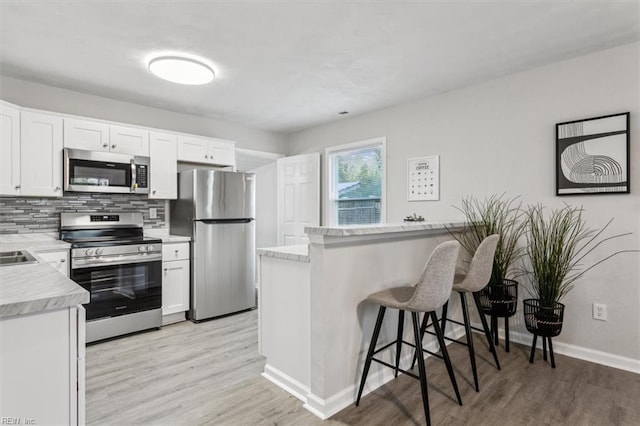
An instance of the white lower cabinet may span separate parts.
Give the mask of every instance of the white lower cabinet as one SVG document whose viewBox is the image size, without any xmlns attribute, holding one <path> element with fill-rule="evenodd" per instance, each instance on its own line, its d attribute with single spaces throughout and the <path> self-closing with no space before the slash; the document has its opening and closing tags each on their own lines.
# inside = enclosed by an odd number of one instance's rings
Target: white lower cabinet
<svg viewBox="0 0 640 426">
<path fill-rule="evenodd" d="M 39 257 L 43 259 L 46 263 L 52 266 L 65 276 L 68 277 L 69 275 L 69 253 L 68 249 L 63 251 L 43 252 L 36 251 Z"/>
<path fill-rule="evenodd" d="M 85 320 L 84 309 L 81 305 L 67 308 L 10 317 L 0 319 L 0 384 L 0 408 L 3 424 L 12 419 L 19 419 L 21 424 L 52 425 L 71 425 L 84 424 L 85 417 L 84 408 L 84 349 L 85 345 L 84 334 Z"/>
<path fill-rule="evenodd" d="M 190 302 L 190 272 L 189 249 L 189 243 L 165 243 L 163 246 L 163 271 L 162 294 L 162 303 L 163 325 L 185 320 L 185 312 L 189 310 Z"/>
</svg>

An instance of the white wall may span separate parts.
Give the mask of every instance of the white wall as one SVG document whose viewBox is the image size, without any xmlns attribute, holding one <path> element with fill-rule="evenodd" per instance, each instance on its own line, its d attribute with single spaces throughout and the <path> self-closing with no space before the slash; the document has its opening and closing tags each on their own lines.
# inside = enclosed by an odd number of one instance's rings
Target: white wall
<svg viewBox="0 0 640 426">
<path fill-rule="evenodd" d="M 603 257 L 616 250 L 640 248 L 640 151 L 638 118 L 640 114 L 640 43 L 634 43 L 502 78 L 398 106 L 321 126 L 291 135 L 289 139 L 289 155 L 324 151 L 325 147 L 383 136 L 387 137 L 387 222 L 397 222 L 414 211 L 430 220 L 448 219 L 461 216 L 451 205 L 460 205 L 461 198 L 471 194 L 477 197 L 506 192 L 510 196 L 520 195 L 526 203 L 540 202 L 551 208 L 567 203 L 585 206 L 587 223 L 593 227 L 602 226 L 611 216 L 616 218 L 608 233 L 634 232 L 632 236 L 609 242 L 590 256 L 587 262 Z M 564 301 L 567 306 L 564 330 L 557 340 L 589 350 L 600 351 L 640 361 L 640 254 L 626 253 L 611 259 L 582 278 Z M 631 194 L 622 195 L 555 197 L 555 123 L 622 112 L 631 111 Z M 440 154 L 441 182 L 441 200 L 434 202 L 406 202 L 406 161 L 409 157 Z M 591 320 L 591 302 L 607 304 L 609 318 L 607 322 Z M 516 331 L 525 332 L 520 313 L 514 322 Z"/>
<path fill-rule="evenodd" d="M 236 141 L 236 147 L 286 154 L 286 142 L 283 134 L 254 129 L 224 120 L 184 114 L 140 105 L 36 83 L 0 76 L 0 98 L 7 101 L 21 106 L 126 123 L 231 140 Z"/>
</svg>

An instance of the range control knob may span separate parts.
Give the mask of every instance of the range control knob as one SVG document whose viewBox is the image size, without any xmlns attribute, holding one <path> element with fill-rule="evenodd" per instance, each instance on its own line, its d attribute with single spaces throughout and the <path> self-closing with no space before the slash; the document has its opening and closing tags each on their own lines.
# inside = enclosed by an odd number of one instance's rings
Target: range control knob
<svg viewBox="0 0 640 426">
<path fill-rule="evenodd" d="M 152 245 L 148 245 L 147 247 L 147 251 L 150 252 L 152 252 L 154 250 L 154 246 Z"/>
<path fill-rule="evenodd" d="M 97 255 L 101 255 L 103 253 L 103 249 L 99 248 L 98 247 L 95 251 L 96 256 Z"/>
<path fill-rule="evenodd" d="M 138 249 L 139 252 L 145 252 L 147 251 L 147 247 L 145 246 L 139 246 Z"/>
<path fill-rule="evenodd" d="M 86 257 L 87 256 L 92 256 L 94 254 L 94 250 L 92 249 L 86 249 L 84 253 Z"/>
</svg>

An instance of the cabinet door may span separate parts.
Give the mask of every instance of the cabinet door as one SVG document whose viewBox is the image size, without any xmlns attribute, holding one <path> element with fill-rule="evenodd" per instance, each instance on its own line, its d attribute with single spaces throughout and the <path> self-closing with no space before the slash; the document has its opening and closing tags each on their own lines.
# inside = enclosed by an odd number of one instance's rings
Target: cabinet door
<svg viewBox="0 0 640 426">
<path fill-rule="evenodd" d="M 20 195 L 20 109 L 16 106 L 6 103 L 0 102 L 0 195 L 15 196 Z"/>
<path fill-rule="evenodd" d="M 64 147 L 97 151 L 109 151 L 110 133 L 109 125 L 104 123 L 84 120 L 64 118 Z"/>
<path fill-rule="evenodd" d="M 184 136 L 178 136 L 178 160 L 182 161 L 200 163 L 209 163 L 209 150 L 208 145 L 209 141 L 207 139 Z"/>
<path fill-rule="evenodd" d="M 150 190 L 148 198 L 153 199 L 177 199 L 177 139 L 176 135 L 154 132 L 150 132 Z"/>
<path fill-rule="evenodd" d="M 110 152 L 134 155 L 149 156 L 149 131 L 135 128 L 111 125 L 110 128 Z"/>
<path fill-rule="evenodd" d="M 182 260 L 180 261 L 163 262 L 163 267 L 162 304 L 162 315 L 168 315 L 189 310 L 189 291 L 190 269 L 190 260 Z"/>
<path fill-rule="evenodd" d="M 23 111 L 21 117 L 21 148 L 20 152 L 21 188 L 21 196 L 62 197 L 62 159 L 63 137 L 63 120 L 60 116 Z"/>
<path fill-rule="evenodd" d="M 225 141 L 219 140 L 213 140 L 209 142 L 209 158 L 211 163 L 218 165 L 235 166 L 235 147 L 233 143 Z"/>
<path fill-rule="evenodd" d="M 73 405 L 72 399 L 77 397 L 77 391 L 73 393 L 71 384 L 75 382 L 76 375 L 73 370 L 77 369 L 77 346 L 71 338 L 72 327 L 78 325 L 70 318 L 76 311 L 75 307 L 47 311 L 40 313 L 0 318 L 0 345 L 2 362 L 0 362 L 0 399 L 1 415 L 32 419 L 33 424 L 48 425 L 70 425 L 75 418 L 71 413 Z"/>
<path fill-rule="evenodd" d="M 68 277 L 70 272 L 68 271 L 69 265 L 69 253 L 66 249 L 65 251 L 47 252 L 37 252 L 38 256 L 44 260 L 48 264 L 49 264 L 56 269 L 65 276 Z"/>
</svg>

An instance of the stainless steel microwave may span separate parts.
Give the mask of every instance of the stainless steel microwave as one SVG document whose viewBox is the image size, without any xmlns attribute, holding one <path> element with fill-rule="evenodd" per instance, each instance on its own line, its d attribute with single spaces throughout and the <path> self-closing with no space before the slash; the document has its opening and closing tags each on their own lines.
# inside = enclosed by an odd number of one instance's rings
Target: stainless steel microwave
<svg viewBox="0 0 640 426">
<path fill-rule="evenodd" d="M 149 157 L 65 148 L 64 153 L 64 191 L 71 192 L 129 193 L 136 194 L 149 194 L 149 171 L 150 161 Z"/>
</svg>

